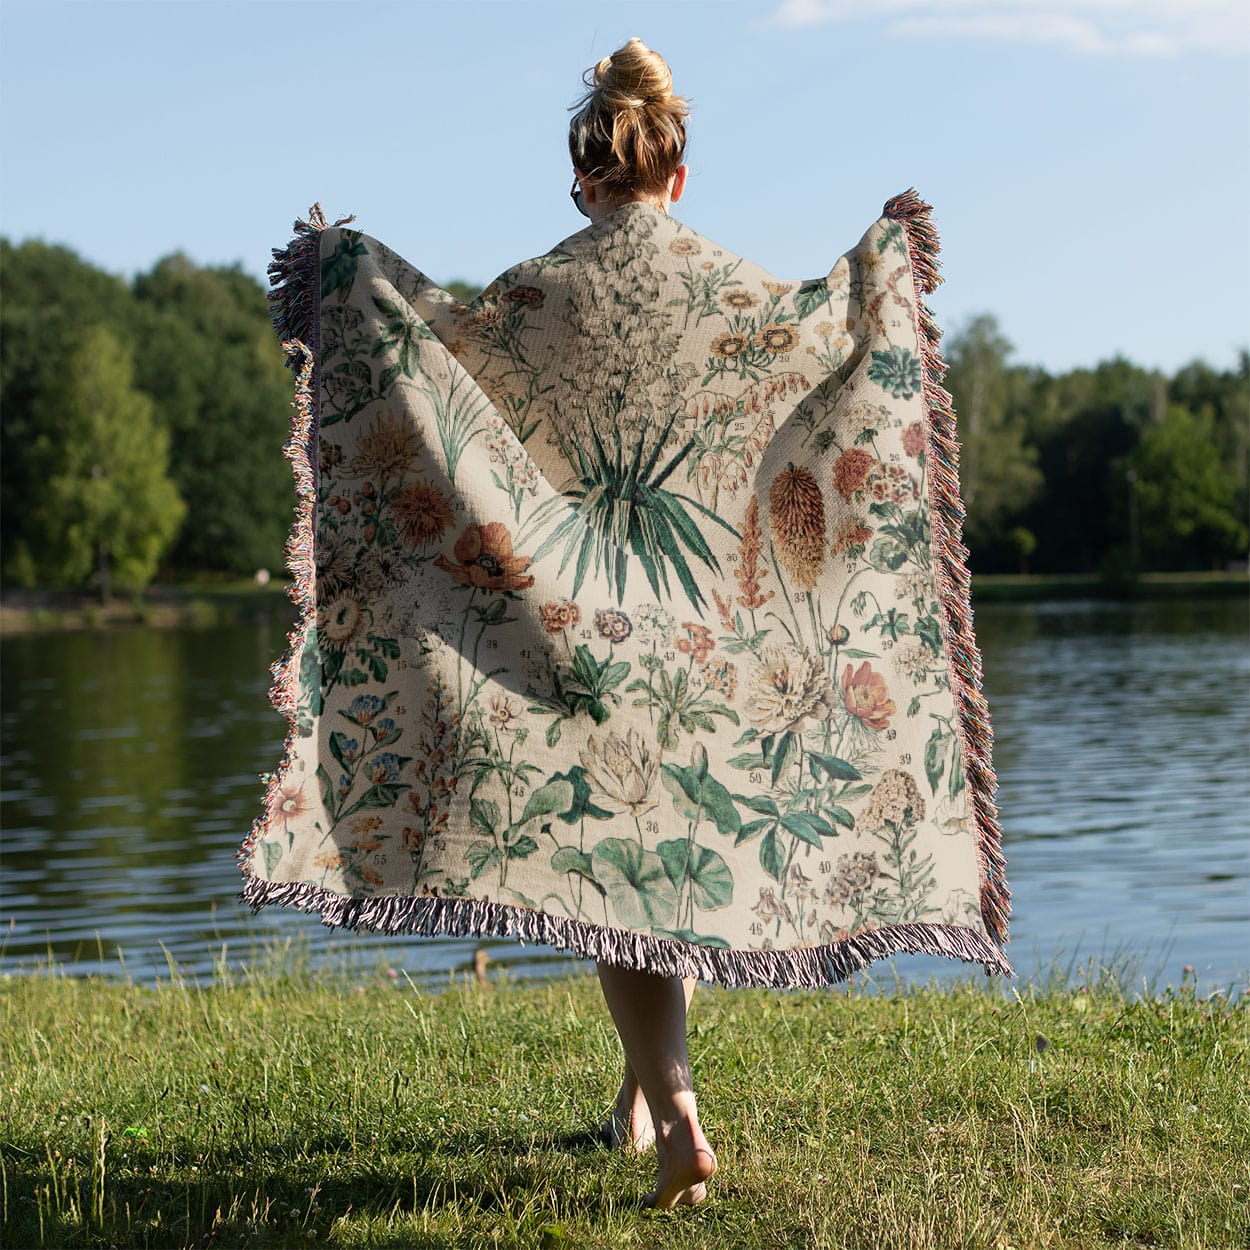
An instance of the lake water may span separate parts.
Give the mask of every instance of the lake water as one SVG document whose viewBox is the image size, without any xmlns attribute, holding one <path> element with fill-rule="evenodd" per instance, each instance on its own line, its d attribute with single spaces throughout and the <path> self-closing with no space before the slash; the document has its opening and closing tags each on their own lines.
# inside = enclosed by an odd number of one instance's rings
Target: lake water
<svg viewBox="0 0 1250 1250">
<path fill-rule="evenodd" d="M 241 880 L 233 857 L 260 801 L 258 774 L 276 765 L 284 728 L 267 704 L 268 666 L 284 645 L 284 626 L 277 621 L 207 629 L 131 630 L 14 636 L 0 644 L 0 822 L 0 971 L 17 972 L 50 958 L 74 971 L 125 974 L 140 982 L 167 978 L 172 964 L 189 976 L 208 980 L 217 964 L 244 965 L 293 937 L 313 958 L 430 981 L 469 965 L 479 944 L 515 975 L 540 975 L 580 966 L 559 953 L 506 941 L 404 939 L 330 932 L 312 916 L 276 907 L 254 916 L 235 899 Z M 1092 959 L 1137 969 L 1138 980 L 1178 983 L 1187 964 L 1206 988 L 1244 989 L 1250 962 L 1250 657 L 1246 600 L 985 604 L 977 612 L 996 747 L 1013 914 L 1009 955 L 1023 979 L 1058 967 L 1073 976 Z M 960 975 L 963 964 L 909 956 L 875 966 L 876 982 Z"/>
</svg>

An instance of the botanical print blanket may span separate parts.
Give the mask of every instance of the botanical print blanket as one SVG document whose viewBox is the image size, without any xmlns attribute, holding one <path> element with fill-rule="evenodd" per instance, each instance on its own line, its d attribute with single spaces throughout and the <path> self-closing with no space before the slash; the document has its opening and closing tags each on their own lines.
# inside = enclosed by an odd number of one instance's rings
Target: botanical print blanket
<svg viewBox="0 0 1250 1250">
<path fill-rule="evenodd" d="M 246 901 L 316 910 L 326 924 L 396 932 L 509 935 L 629 966 L 734 984 L 823 985 L 891 952 L 926 952 L 974 961 L 1004 975 L 1008 900 L 993 793 L 991 742 L 969 605 L 954 425 L 933 323 L 921 299 L 938 282 L 931 211 L 911 191 L 892 200 L 856 246 L 817 281 L 782 281 L 648 204 L 630 204 L 497 278 L 473 303 L 463 305 L 379 241 L 313 214 L 273 264 L 275 321 L 298 373 L 292 456 L 300 502 L 288 553 L 301 617 L 275 673 L 274 700 L 291 722 L 287 748 L 240 855 Z"/>
</svg>

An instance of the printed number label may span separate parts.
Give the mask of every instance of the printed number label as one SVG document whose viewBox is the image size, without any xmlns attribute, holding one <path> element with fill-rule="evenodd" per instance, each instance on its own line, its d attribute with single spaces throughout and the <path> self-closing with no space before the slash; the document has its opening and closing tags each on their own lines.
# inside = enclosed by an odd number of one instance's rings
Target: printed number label
<svg viewBox="0 0 1250 1250">
<path fill-rule="evenodd" d="M 911 753 L 903 753 L 900 757 L 900 764 L 905 766 L 910 764 L 912 758 Z"/>
<path fill-rule="evenodd" d="M 761 923 L 757 922 L 753 922 L 750 927 L 750 933 L 755 936 L 763 935 L 763 927 Z"/>
<path fill-rule="evenodd" d="M 751 771 L 748 775 L 748 780 L 750 784 L 754 785 L 759 783 L 761 775 L 758 771 Z"/>
</svg>

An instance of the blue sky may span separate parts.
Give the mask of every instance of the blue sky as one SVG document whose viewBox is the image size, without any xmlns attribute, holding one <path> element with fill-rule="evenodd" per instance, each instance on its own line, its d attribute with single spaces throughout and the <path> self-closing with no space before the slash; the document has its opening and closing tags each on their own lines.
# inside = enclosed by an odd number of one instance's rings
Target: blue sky
<svg viewBox="0 0 1250 1250">
<path fill-rule="evenodd" d="M 8 238 L 60 241 L 110 271 L 131 275 L 176 249 L 203 263 L 239 263 L 258 276 L 297 215 L 319 199 L 330 216 L 347 214 L 437 279 L 487 280 L 516 261 L 540 253 L 584 224 L 570 204 L 565 128 L 584 68 L 636 33 L 665 55 L 692 105 L 689 188 L 676 216 L 787 279 L 823 274 L 861 236 L 889 196 L 913 184 L 935 207 L 947 281 L 931 302 L 948 331 L 982 310 L 995 314 L 1021 360 L 1059 371 L 1120 355 L 1168 371 L 1197 356 L 1226 368 L 1250 341 L 1248 206 L 1250 202 L 1250 5 L 1238 0 L 667 0 L 662 4 L 512 0 L 244 2 L 0 0 L 0 228 Z"/>
</svg>

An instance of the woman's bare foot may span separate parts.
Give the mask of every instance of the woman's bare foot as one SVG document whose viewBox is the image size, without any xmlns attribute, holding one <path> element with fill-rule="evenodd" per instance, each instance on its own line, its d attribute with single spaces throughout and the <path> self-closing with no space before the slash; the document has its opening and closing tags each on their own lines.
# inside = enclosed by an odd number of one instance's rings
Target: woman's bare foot
<svg viewBox="0 0 1250 1250">
<path fill-rule="evenodd" d="M 631 1081 L 627 1076 L 620 1089 L 613 1109 L 601 1130 L 601 1135 L 605 1143 L 612 1148 L 631 1149 L 641 1154 L 655 1144 L 655 1133 L 649 1108 L 636 1080 Z"/>
<path fill-rule="evenodd" d="M 717 1170 L 717 1160 L 696 1119 L 679 1121 L 663 1127 L 655 1140 L 660 1169 L 657 1187 L 644 1200 L 645 1206 L 669 1210 L 676 1206 L 697 1205 L 707 1198 L 706 1183 Z"/>
</svg>

